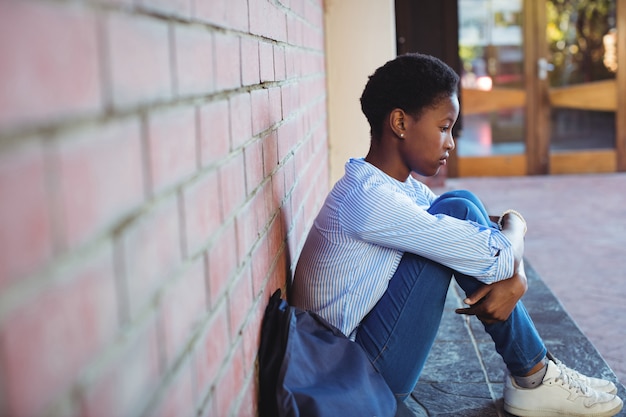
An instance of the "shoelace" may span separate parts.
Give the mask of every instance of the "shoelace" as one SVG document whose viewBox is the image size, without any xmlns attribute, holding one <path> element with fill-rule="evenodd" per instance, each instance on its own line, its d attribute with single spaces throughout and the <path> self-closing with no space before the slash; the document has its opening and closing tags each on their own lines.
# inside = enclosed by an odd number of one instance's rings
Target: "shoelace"
<svg viewBox="0 0 626 417">
<path fill-rule="evenodd" d="M 567 386 L 568 388 L 576 390 L 577 393 L 580 393 L 584 396 L 588 397 L 592 395 L 591 389 L 578 378 L 569 372 L 567 372 L 571 370 L 563 365 L 564 369 L 559 366 L 560 374 L 554 378 L 556 383 L 557 382 L 564 386 Z"/>
</svg>

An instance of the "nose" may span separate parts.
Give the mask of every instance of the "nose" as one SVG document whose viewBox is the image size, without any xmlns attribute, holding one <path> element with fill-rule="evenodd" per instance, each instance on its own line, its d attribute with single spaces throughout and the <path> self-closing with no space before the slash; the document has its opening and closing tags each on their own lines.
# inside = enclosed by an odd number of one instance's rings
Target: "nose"
<svg viewBox="0 0 626 417">
<path fill-rule="evenodd" d="M 447 141 L 446 142 L 445 147 L 446 145 L 446 150 L 451 151 L 455 149 L 455 142 L 453 137 L 452 134 L 450 134 Z"/>
</svg>

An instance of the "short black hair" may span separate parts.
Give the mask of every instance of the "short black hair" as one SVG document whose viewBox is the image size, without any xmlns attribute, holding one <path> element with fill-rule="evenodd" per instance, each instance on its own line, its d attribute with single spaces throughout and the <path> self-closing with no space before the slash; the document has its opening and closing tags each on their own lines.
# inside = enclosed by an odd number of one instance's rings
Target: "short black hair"
<svg viewBox="0 0 626 417">
<path fill-rule="evenodd" d="M 378 69 L 370 76 L 360 99 L 361 103 L 361 108 L 370 125 L 372 138 L 379 138 L 382 134 L 383 122 L 386 116 L 394 109 L 399 108 L 412 115 L 419 118 L 425 108 L 436 106 L 443 99 L 458 93 L 458 87 L 459 77 L 455 71 L 439 59 L 429 55 L 414 53 L 407 53 L 389 61 Z"/>
</svg>

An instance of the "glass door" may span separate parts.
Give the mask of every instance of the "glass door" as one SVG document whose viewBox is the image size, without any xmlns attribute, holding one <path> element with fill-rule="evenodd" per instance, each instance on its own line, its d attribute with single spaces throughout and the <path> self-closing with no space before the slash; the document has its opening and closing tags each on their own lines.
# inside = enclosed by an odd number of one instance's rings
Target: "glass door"
<svg viewBox="0 0 626 417">
<path fill-rule="evenodd" d="M 549 174 L 563 173 L 608 172 L 626 169 L 626 76 L 619 76 L 618 62 L 626 60 L 626 41 L 619 42 L 618 25 L 626 25 L 626 0 L 459 0 L 459 54 L 462 60 L 461 89 L 462 130 L 457 134 L 458 176 Z"/>
<path fill-rule="evenodd" d="M 616 130 L 617 86 L 616 76 L 618 67 L 617 52 L 617 7 L 615 0 L 545 0 L 545 40 L 547 44 L 546 56 L 538 59 L 538 75 L 541 80 L 547 80 L 549 121 L 548 125 L 549 173 L 612 172 L 616 171 Z"/>
<path fill-rule="evenodd" d="M 522 0 L 459 0 L 459 53 L 462 65 L 461 82 L 461 100 L 462 128 L 457 134 L 458 176 L 495 175 L 523 175 L 526 171 L 526 145 L 524 127 L 526 122 L 525 95 L 523 9 Z"/>
</svg>

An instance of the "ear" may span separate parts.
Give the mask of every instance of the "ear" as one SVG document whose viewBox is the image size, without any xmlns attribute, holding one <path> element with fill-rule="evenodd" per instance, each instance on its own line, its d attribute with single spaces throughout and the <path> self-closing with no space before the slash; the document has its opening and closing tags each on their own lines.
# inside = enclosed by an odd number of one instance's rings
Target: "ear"
<svg viewBox="0 0 626 417">
<path fill-rule="evenodd" d="M 390 112 L 389 121 L 391 129 L 398 138 L 404 139 L 405 133 L 405 126 L 406 116 L 405 112 L 401 109 L 395 109 Z"/>
</svg>

